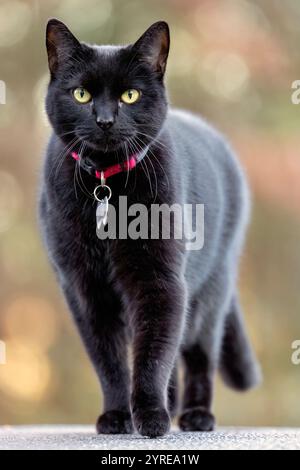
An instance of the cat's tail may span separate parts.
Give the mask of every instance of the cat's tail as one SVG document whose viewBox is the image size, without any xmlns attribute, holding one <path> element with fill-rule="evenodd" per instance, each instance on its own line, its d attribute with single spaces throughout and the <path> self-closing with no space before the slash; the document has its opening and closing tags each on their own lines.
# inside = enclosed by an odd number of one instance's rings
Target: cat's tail
<svg viewBox="0 0 300 470">
<path fill-rule="evenodd" d="M 240 307 L 236 297 L 231 303 L 230 310 L 226 318 L 224 335 L 220 360 L 220 373 L 223 380 L 229 387 L 239 391 L 246 391 L 260 384 L 262 380 L 262 374 L 246 333 Z"/>
</svg>

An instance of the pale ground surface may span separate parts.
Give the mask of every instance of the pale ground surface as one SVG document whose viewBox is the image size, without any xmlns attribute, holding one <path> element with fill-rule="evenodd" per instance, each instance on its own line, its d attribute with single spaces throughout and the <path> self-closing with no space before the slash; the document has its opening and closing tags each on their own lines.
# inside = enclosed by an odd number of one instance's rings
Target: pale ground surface
<svg viewBox="0 0 300 470">
<path fill-rule="evenodd" d="M 165 437 L 153 440 L 136 435 L 110 436 L 105 435 L 97 436 L 92 426 L 18 426 L 14 427 L 6 426 L 0 427 L 0 449 L 45 449 L 114 450 L 186 450 L 231 449 L 235 450 L 244 449 L 264 449 L 268 450 L 275 449 L 281 450 L 286 449 L 300 449 L 300 429 L 270 428 L 220 428 L 212 433 L 182 433 L 175 429 Z"/>
</svg>

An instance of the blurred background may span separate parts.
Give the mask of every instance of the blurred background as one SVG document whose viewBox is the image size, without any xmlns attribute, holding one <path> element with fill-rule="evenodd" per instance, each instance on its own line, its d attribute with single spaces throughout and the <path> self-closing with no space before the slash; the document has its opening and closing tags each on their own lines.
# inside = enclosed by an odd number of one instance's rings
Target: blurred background
<svg viewBox="0 0 300 470">
<path fill-rule="evenodd" d="M 300 337 L 300 133 L 300 107 L 291 103 L 291 83 L 300 77 L 300 1 L 294 0 L 256 0 L 119 0 L 0 0 L 0 79 L 6 83 L 6 105 L 0 104 L 0 339 L 6 343 L 7 365 L 0 365 L 0 424 L 35 423 L 92 423 L 102 407 L 96 379 L 49 266 L 39 236 L 36 217 L 36 200 L 42 157 L 50 130 L 44 111 L 44 99 L 48 78 L 44 33 L 47 18 L 54 17 L 64 20 L 81 40 L 98 43 L 132 43 L 154 21 L 164 19 L 170 23 L 172 43 L 167 76 L 171 104 L 200 113 L 230 137 L 248 175 L 253 195 L 253 215 L 243 259 L 240 279 L 242 300 L 250 334 L 263 367 L 264 383 L 259 389 L 241 396 L 226 389 L 218 380 L 214 407 L 220 425 L 267 425 L 300 426 L 300 366 L 291 364 L 292 342 Z"/>
</svg>

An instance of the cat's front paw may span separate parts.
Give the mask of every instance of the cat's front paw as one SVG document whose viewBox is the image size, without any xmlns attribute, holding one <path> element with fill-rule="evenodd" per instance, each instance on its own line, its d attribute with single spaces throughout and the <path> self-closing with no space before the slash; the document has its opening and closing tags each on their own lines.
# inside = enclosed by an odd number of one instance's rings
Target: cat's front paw
<svg viewBox="0 0 300 470">
<path fill-rule="evenodd" d="M 111 410 L 106 412 L 99 417 L 96 425 L 97 433 L 100 434 L 128 434 L 133 433 L 133 426 L 130 412 L 128 412 L 117 410 Z"/>
<path fill-rule="evenodd" d="M 199 431 L 206 432 L 213 431 L 215 424 L 215 419 L 213 415 L 209 411 L 203 407 L 196 407 L 185 410 L 179 419 L 179 426 L 182 431 Z"/>
<path fill-rule="evenodd" d="M 149 438 L 154 438 L 162 436 L 168 432 L 170 428 L 170 419 L 167 411 L 163 408 L 148 408 L 144 409 L 138 409 L 134 412 L 133 416 L 134 424 L 137 430 L 141 435 L 151 437 Z"/>
</svg>

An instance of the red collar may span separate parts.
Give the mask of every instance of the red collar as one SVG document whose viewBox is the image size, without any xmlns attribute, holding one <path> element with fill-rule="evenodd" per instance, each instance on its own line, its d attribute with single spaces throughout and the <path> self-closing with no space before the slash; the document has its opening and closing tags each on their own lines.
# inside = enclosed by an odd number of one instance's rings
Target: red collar
<svg viewBox="0 0 300 470">
<path fill-rule="evenodd" d="M 85 164 L 78 153 L 73 151 L 70 155 L 77 161 L 79 161 L 83 168 L 90 172 L 94 174 L 97 179 L 105 179 L 119 173 L 132 170 L 136 165 L 139 162 L 144 158 L 149 148 L 148 145 L 142 152 L 135 154 L 131 155 L 128 159 L 121 164 L 116 164 L 106 168 L 102 170 L 93 169 Z"/>
</svg>

